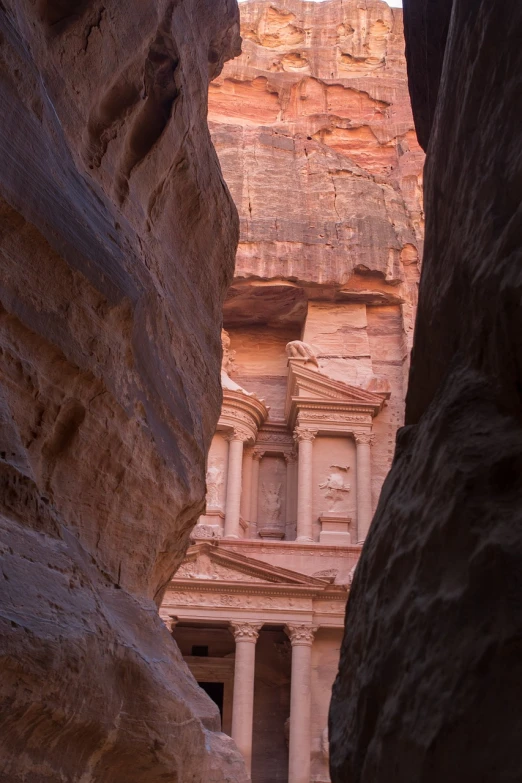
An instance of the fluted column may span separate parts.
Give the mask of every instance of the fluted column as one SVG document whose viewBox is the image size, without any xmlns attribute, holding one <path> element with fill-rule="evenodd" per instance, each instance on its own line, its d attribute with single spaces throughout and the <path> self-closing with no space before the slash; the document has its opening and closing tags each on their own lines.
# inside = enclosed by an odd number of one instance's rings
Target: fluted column
<svg viewBox="0 0 522 783">
<path fill-rule="evenodd" d="M 312 494 L 313 468 L 313 442 L 317 434 L 317 430 L 303 427 L 297 427 L 294 433 L 294 438 L 298 444 L 298 488 L 297 511 L 297 541 L 313 541 L 313 534 Z"/>
<path fill-rule="evenodd" d="M 243 468 L 243 483 L 241 495 L 240 512 L 241 518 L 246 522 L 250 522 L 251 500 L 252 472 L 253 452 L 252 448 L 244 449 Z"/>
<path fill-rule="evenodd" d="M 289 751 L 289 766 L 288 783 L 310 783 L 311 708 L 311 679 L 312 647 L 316 627 L 305 625 L 287 625 L 285 630 L 290 639 L 292 647 L 290 722 Z"/>
<path fill-rule="evenodd" d="M 357 498 L 357 539 L 359 543 L 363 542 L 367 536 L 372 519 L 372 497 L 371 474 L 371 441 L 372 437 L 370 433 L 355 433 L 354 437 L 356 442 Z"/>
<path fill-rule="evenodd" d="M 251 485 L 251 504 L 250 511 L 251 533 L 252 537 L 256 535 L 258 522 L 258 506 L 259 484 L 259 476 L 260 464 L 265 452 L 254 450 L 253 455 Z"/>
<path fill-rule="evenodd" d="M 262 623 L 239 622 L 230 624 L 230 629 L 236 641 L 234 680 L 232 725 L 232 736 L 244 758 L 248 773 L 251 774 L 254 696 L 255 662 L 255 648 Z"/>
<path fill-rule="evenodd" d="M 224 531 L 224 538 L 239 538 L 240 528 L 240 507 L 241 497 L 242 475 L 243 448 L 244 442 L 248 439 L 248 435 L 238 429 L 234 429 L 228 439 L 229 443 L 228 468 L 226 501 Z"/>
</svg>

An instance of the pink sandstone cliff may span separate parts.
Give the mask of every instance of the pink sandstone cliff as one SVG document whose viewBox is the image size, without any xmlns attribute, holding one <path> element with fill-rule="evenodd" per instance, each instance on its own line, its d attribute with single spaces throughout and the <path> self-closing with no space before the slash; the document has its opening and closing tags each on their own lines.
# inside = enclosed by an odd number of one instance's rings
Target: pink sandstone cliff
<svg viewBox="0 0 522 783">
<path fill-rule="evenodd" d="M 513 783 L 522 779 L 522 755 L 520 751 L 522 684 L 522 299 L 522 122 L 522 6 L 518 0 L 404 0 L 411 93 L 419 137 L 428 150 L 426 165 L 426 242 L 404 428 L 399 434 L 395 459 L 354 579 L 346 620 L 346 632 L 330 716 L 331 768 L 334 783 Z"/>
<path fill-rule="evenodd" d="M 392 394 L 388 405 L 376 422 L 376 440 L 373 447 L 372 490 L 374 508 L 392 458 L 396 429 L 404 422 L 404 402 L 423 241 L 422 176 L 424 154 L 417 143 L 407 86 L 402 13 L 379 0 L 328 0 L 319 3 L 302 0 L 249 0 L 240 4 L 243 54 L 227 64 L 209 89 L 209 123 L 223 172 L 240 214 L 240 236 L 235 277 L 224 307 L 224 319 L 238 357 L 236 381 L 248 388 L 250 383 L 263 391 L 273 419 L 281 418 L 286 384 L 285 341 L 300 339 L 318 345 L 319 368 L 334 378 L 365 388 L 385 377 Z M 259 371 L 255 378 L 247 373 L 248 360 L 256 354 Z M 276 354 L 284 356 L 277 366 Z"/>
<path fill-rule="evenodd" d="M 244 781 L 244 766 L 228 738 L 218 733 L 218 710 L 195 686 L 154 605 L 184 554 L 190 530 L 204 507 L 205 457 L 220 409 L 220 329 L 222 301 L 232 274 L 237 238 L 237 213 L 224 185 L 206 123 L 208 83 L 240 48 L 237 4 L 232 0 L 198 0 L 119 3 L 115 0 L 1 0 L 0 5 L 0 573 L 0 776 L 3 781 L 99 781 L 152 783 L 159 780 Z"/>
<path fill-rule="evenodd" d="M 227 64 L 219 77 L 211 84 L 209 104 L 211 130 L 224 173 L 240 213 L 241 233 L 235 278 L 285 278 L 309 285 L 330 286 L 337 291 L 346 288 L 360 289 L 376 278 L 384 296 L 407 298 L 407 267 L 418 262 L 423 234 L 420 176 L 424 157 L 416 141 L 407 88 L 401 12 L 378 0 L 329 0 L 319 3 L 296 0 L 249 0 L 241 5 L 242 56 Z"/>
</svg>

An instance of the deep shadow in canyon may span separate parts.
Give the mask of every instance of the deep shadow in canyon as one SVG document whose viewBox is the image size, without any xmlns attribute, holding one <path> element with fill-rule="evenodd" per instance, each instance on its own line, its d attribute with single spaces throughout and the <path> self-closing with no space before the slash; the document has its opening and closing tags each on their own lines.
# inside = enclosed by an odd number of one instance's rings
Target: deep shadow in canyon
<svg viewBox="0 0 522 783">
<path fill-rule="evenodd" d="M 184 555 L 190 531 L 204 505 L 206 452 L 220 411 L 220 333 L 223 299 L 232 276 L 238 237 L 238 216 L 222 177 L 207 125 L 207 87 L 226 61 L 240 52 L 239 15 L 235 0 L 198 0 L 119 3 L 115 0 L 1 0 L 0 5 L 0 651 L 0 776 L 3 781 L 189 781 L 245 781 L 244 763 L 231 740 L 219 732 L 219 710 L 197 686 L 156 610 L 165 586 Z"/>
<path fill-rule="evenodd" d="M 345 639 L 330 714 L 331 772 L 334 783 L 458 782 L 513 783 L 521 779 L 522 575 L 522 125 L 522 6 L 514 0 L 503 2 L 488 0 L 404 0 L 404 10 L 410 87 L 419 140 L 427 149 L 425 186 L 426 242 L 404 428 L 399 432 L 395 456 L 354 581 L 347 611 Z"/>
</svg>

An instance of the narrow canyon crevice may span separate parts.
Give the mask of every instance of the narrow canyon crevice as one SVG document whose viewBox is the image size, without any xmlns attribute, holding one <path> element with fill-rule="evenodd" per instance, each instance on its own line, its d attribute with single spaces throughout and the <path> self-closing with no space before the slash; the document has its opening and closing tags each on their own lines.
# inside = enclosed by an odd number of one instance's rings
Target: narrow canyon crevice
<svg viewBox="0 0 522 783">
<path fill-rule="evenodd" d="M 346 617 L 346 630 L 330 714 L 331 772 L 334 783 L 455 782 L 512 783 L 522 778 L 519 738 L 522 727 L 520 707 L 522 611 L 520 602 L 522 551 L 522 320 L 520 302 L 522 288 L 521 171 L 522 55 L 522 9 L 519 2 L 404 0 L 410 90 L 419 139 L 427 151 L 425 174 L 426 240 L 406 409 L 406 426 L 399 431 L 395 455 L 354 580 Z"/>
<path fill-rule="evenodd" d="M 1 781 L 151 783 L 162 780 L 242 783 L 246 778 L 244 763 L 231 740 L 221 733 L 218 709 L 198 688 L 156 611 L 165 585 L 183 558 L 191 528 L 204 505 L 205 458 L 221 405 L 219 334 L 223 299 L 232 276 L 238 236 L 238 216 L 223 181 L 206 122 L 208 81 L 240 48 L 238 7 L 227 0 L 141 3 L 4 1 L 0 5 L 0 440 L 0 773 Z M 161 187 L 152 222 L 147 215 L 150 198 Z"/>
</svg>

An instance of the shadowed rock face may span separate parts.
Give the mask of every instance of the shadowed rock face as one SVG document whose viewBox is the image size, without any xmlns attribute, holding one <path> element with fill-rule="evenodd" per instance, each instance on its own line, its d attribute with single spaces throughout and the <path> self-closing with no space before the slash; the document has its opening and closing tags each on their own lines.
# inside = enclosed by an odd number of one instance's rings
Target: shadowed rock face
<svg viewBox="0 0 522 783">
<path fill-rule="evenodd" d="M 332 779 L 337 783 L 423 781 L 508 783 L 522 779 L 521 734 L 522 630 L 522 383 L 522 232 L 521 228 L 522 112 L 522 6 L 514 0 L 503 2 L 454 0 L 450 24 L 447 4 L 404 2 L 410 61 L 409 77 L 422 142 L 429 143 L 425 179 L 426 243 L 406 414 L 406 427 L 399 433 L 396 455 L 355 577 L 346 617 L 347 630 L 330 713 Z M 435 95 L 424 95 L 428 82 L 438 90 L 435 113 L 429 110 Z M 444 26 L 449 27 L 445 54 L 441 49 Z M 439 84 L 435 75 L 445 55 Z"/>
<path fill-rule="evenodd" d="M 244 767 L 229 739 L 218 733 L 218 709 L 197 688 L 155 610 L 165 585 L 183 557 L 188 535 L 204 504 L 204 459 L 220 409 L 220 328 L 222 301 L 232 275 L 238 232 L 237 213 L 224 185 L 206 123 L 208 83 L 240 48 L 238 9 L 232 0 L 132 2 L 85 0 L 1 0 L 0 11 L 0 577 L 1 592 L 0 776 L 3 781 L 175 781 L 243 781 Z"/>
</svg>

